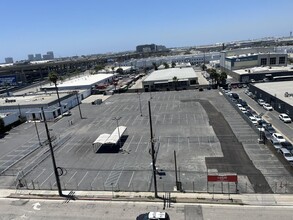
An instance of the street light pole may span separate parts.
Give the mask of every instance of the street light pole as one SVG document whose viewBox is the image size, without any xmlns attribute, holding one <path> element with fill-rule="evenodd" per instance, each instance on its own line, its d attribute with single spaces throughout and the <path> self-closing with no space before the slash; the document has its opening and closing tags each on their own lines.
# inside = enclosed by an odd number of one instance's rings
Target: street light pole
<svg viewBox="0 0 293 220">
<path fill-rule="evenodd" d="M 78 92 L 75 92 L 76 97 L 79 109 L 80 116 L 81 120 L 83 118 L 82 115 L 80 105 L 78 96 Z"/>
<path fill-rule="evenodd" d="M 153 172 L 154 182 L 155 198 L 158 198 L 157 186 L 156 173 L 156 167 L 155 162 L 156 164 L 155 156 L 154 143 L 153 132 L 152 125 L 151 110 L 150 101 L 148 101 L 149 115 L 150 128 L 151 142 L 151 148 L 152 164 Z"/>
<path fill-rule="evenodd" d="M 116 118 L 118 117 L 114 117 L 113 120 L 116 120 L 118 130 L 119 142 L 120 150 L 121 148 L 121 139 L 119 127 L 118 121 L 122 118 L 120 117 Z"/>
<path fill-rule="evenodd" d="M 137 93 L 139 98 L 139 105 L 141 117 L 142 115 L 143 117 L 142 112 L 141 101 L 140 97 L 141 93 Z"/>
<path fill-rule="evenodd" d="M 34 122 L 35 126 L 38 139 L 40 147 L 41 146 L 42 146 L 40 139 L 40 138 L 37 126 L 36 121 L 35 119 Z"/>
<path fill-rule="evenodd" d="M 43 106 L 41 109 L 44 121 L 46 131 L 49 144 L 50 151 L 52 159 L 54 174 L 55 174 L 56 182 L 58 190 L 59 196 L 63 196 L 61 186 L 59 177 L 58 172 L 56 165 L 56 163 L 53 149 L 50 135 L 46 119 L 45 114 L 43 108 Z"/>
</svg>

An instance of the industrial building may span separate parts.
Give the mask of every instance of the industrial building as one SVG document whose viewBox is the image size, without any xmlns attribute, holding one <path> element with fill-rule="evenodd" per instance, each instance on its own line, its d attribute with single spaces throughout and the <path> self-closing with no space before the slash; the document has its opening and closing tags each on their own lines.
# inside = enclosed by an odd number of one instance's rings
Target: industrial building
<svg viewBox="0 0 293 220">
<path fill-rule="evenodd" d="M 60 90 L 90 90 L 96 86 L 99 85 L 107 84 L 111 83 L 114 79 L 114 74 L 109 74 L 102 74 L 88 75 L 77 78 L 74 78 L 70 80 L 62 82 L 57 85 L 59 91 Z M 44 91 L 55 90 L 55 86 L 53 84 L 51 85 L 50 85 L 42 87 L 43 92 Z"/>
<path fill-rule="evenodd" d="M 293 66 L 289 65 L 287 66 L 282 66 L 268 67 L 270 66 L 259 67 L 247 68 L 243 69 L 235 70 L 232 72 L 230 72 L 230 76 L 231 76 L 238 81 L 243 83 L 257 81 L 278 81 L 292 78 L 293 80 Z"/>
<path fill-rule="evenodd" d="M 220 64 L 225 70 L 230 72 L 234 70 L 253 67 L 264 66 L 286 66 L 287 64 L 287 59 L 288 55 L 284 53 L 270 53 L 272 52 L 264 53 L 251 53 L 235 55 L 230 56 L 226 56 L 225 52 L 221 53 L 221 62 Z"/>
<path fill-rule="evenodd" d="M 195 72 L 193 68 L 189 67 L 190 68 L 171 68 L 160 70 L 155 71 L 150 74 L 142 83 L 145 91 L 169 90 L 180 89 L 186 89 L 191 86 L 194 85 L 198 84 L 198 76 L 196 72 Z"/>
<path fill-rule="evenodd" d="M 247 82 L 263 80 L 272 80 L 276 77 L 290 76 L 293 72 L 291 67 L 287 67 L 288 61 L 288 54 L 279 50 L 277 52 L 277 48 L 267 47 L 262 48 L 253 48 L 237 49 L 229 51 L 221 51 L 220 65 L 221 71 L 224 71 L 235 79 L 240 82 Z"/>
<path fill-rule="evenodd" d="M 256 99 L 262 99 L 266 102 L 272 105 L 273 108 L 280 113 L 285 113 L 289 115 L 289 117 L 293 118 L 293 98 L 292 81 L 286 81 L 282 82 L 277 82 L 261 83 L 251 84 L 248 91 L 252 92 Z"/>
<path fill-rule="evenodd" d="M 44 108 L 45 114 L 47 120 L 54 120 L 54 119 L 78 104 L 77 97 L 78 97 L 79 102 L 90 95 L 90 90 L 83 90 L 79 91 L 78 95 L 70 91 L 61 92 L 59 93 L 61 108 L 59 107 L 59 103 L 58 98 L 55 92 L 40 92 L 33 94 L 18 96 L 2 97 L 0 100 L 0 113 L 5 114 L 8 112 L 13 113 L 17 115 L 17 117 L 24 117 L 28 120 L 42 120 L 42 117 L 40 113 L 41 108 Z"/>
</svg>

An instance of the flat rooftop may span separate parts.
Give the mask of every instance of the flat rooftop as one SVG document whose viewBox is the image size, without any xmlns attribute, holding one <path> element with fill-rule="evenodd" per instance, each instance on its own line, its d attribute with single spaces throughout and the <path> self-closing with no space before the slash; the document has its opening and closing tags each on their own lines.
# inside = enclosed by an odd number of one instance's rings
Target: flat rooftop
<svg viewBox="0 0 293 220">
<path fill-rule="evenodd" d="M 115 76 L 114 75 L 110 73 L 108 74 L 102 74 L 88 75 L 62 82 L 62 83 L 59 82 L 57 86 L 59 87 L 57 88 L 77 87 L 82 86 L 89 86 L 93 85 L 113 76 Z M 54 87 L 53 83 L 52 85 L 47 87 L 42 87 L 45 88 L 54 88 Z"/>
<path fill-rule="evenodd" d="M 178 80 L 180 80 L 192 78 L 197 78 L 198 76 L 196 72 L 195 72 L 193 68 L 167 68 L 169 69 L 158 70 L 151 73 L 144 81 L 144 82 L 153 81 L 164 81 L 171 80 L 176 76 Z"/>
<path fill-rule="evenodd" d="M 50 93 L 44 94 L 46 93 L 35 95 L 20 96 L 6 97 L 1 97 L 0 100 L 0 105 L 1 107 L 18 106 L 18 105 L 23 106 L 30 105 L 28 106 L 37 105 L 44 105 L 52 102 L 56 100 L 57 100 L 57 94 L 54 92 Z M 60 99 L 68 95 L 67 93 L 59 93 Z M 9 102 L 6 102 L 6 100 L 9 100 Z"/>
<path fill-rule="evenodd" d="M 269 66 L 261 67 L 246 68 L 244 69 L 234 70 L 232 71 L 240 75 L 249 74 L 267 73 L 282 72 L 293 72 L 293 65 L 290 65 L 286 66 L 273 66 L 270 68 Z M 249 71 L 250 69 L 250 73 Z"/>
<path fill-rule="evenodd" d="M 259 52 L 257 53 L 250 53 L 244 54 L 246 53 L 242 54 L 229 56 L 225 57 L 229 59 L 238 58 L 247 57 L 261 55 L 265 54 L 278 55 L 285 55 L 284 53 L 276 52 L 272 52 L 268 53 L 264 52 Z"/>
<path fill-rule="evenodd" d="M 254 86 L 270 94 L 287 103 L 293 106 L 293 97 L 287 97 L 286 98 L 285 93 L 289 93 L 292 94 L 293 92 L 292 88 L 293 82 L 293 81 L 284 81 L 282 82 L 276 82 L 262 83 L 258 83 L 254 84 Z"/>
</svg>

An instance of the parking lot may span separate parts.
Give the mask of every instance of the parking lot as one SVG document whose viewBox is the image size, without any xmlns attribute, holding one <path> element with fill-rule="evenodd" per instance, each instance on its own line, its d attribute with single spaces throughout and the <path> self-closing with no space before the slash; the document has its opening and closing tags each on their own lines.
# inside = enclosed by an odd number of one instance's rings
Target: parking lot
<svg viewBox="0 0 293 220">
<path fill-rule="evenodd" d="M 66 141 L 60 145 L 56 141 L 55 154 L 57 166 L 63 168 L 63 174 L 60 178 L 62 189 L 83 190 L 110 190 L 143 191 L 153 190 L 152 168 L 150 150 L 150 140 L 148 108 L 148 99 L 151 103 L 152 118 L 157 158 L 156 164 L 158 168 L 164 170 L 163 175 L 158 175 L 158 191 L 174 191 L 175 179 L 174 151 L 176 151 L 178 172 L 179 179 L 182 183 L 183 190 L 191 192 L 236 192 L 236 185 L 232 183 L 207 183 L 207 174 L 217 172 L 238 174 L 238 190 L 243 193 L 250 192 L 257 192 L 266 193 L 271 192 L 284 193 L 293 191 L 287 183 L 292 182 L 292 177 L 284 167 L 267 147 L 257 142 L 258 136 L 218 90 L 206 90 L 202 92 L 194 90 L 188 91 L 160 92 L 144 93 L 140 94 L 140 103 L 138 94 L 116 94 L 110 97 L 101 105 L 82 104 L 81 108 L 84 118 L 80 120 L 78 108 L 72 109 L 72 116 L 65 117 L 54 123 L 49 124 L 50 129 L 58 136 L 59 140 L 66 137 Z M 56 189 L 56 185 L 50 155 L 44 159 L 31 161 L 18 168 L 23 169 L 28 166 L 34 167 L 21 180 L 28 189 Z M 92 145 L 94 141 L 100 134 L 113 132 L 117 125 L 113 117 L 120 117 L 119 124 L 127 127 L 126 135 L 122 139 L 122 149 L 118 152 L 112 150 L 95 152 Z M 38 165 L 31 166 L 32 162 Z M 141 103 L 142 117 L 140 110 Z"/>
</svg>

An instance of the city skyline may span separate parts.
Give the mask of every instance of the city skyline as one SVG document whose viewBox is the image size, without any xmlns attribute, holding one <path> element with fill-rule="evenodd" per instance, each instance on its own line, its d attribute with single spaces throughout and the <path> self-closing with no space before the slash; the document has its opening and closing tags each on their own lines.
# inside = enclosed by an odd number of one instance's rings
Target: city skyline
<svg viewBox="0 0 293 220">
<path fill-rule="evenodd" d="M 133 0 L 119 1 L 111 0 L 104 2 L 89 0 L 85 3 L 79 0 L 73 1 L 65 0 L 61 2 L 54 0 L 48 2 L 12 0 L 0 3 L 2 10 L 0 17 L 0 23 L 3 29 L 0 37 L 2 44 L 0 50 L 0 63 L 4 62 L 6 57 L 13 57 L 14 61 L 26 59 L 28 54 L 45 53 L 53 50 L 56 58 L 77 55 L 84 55 L 135 50 L 136 45 L 152 43 L 169 47 L 178 47 L 203 45 L 242 40 L 257 39 L 265 37 L 278 37 L 289 36 L 293 28 L 291 21 L 293 17 L 291 10 L 293 6 L 293 2 L 289 0 L 272 1 L 268 0 L 237 2 L 229 0 L 223 2 L 211 0 L 205 1 L 194 1 L 188 0 L 183 2 L 162 0 L 158 1 L 151 0 L 147 3 L 141 4 Z"/>
</svg>

